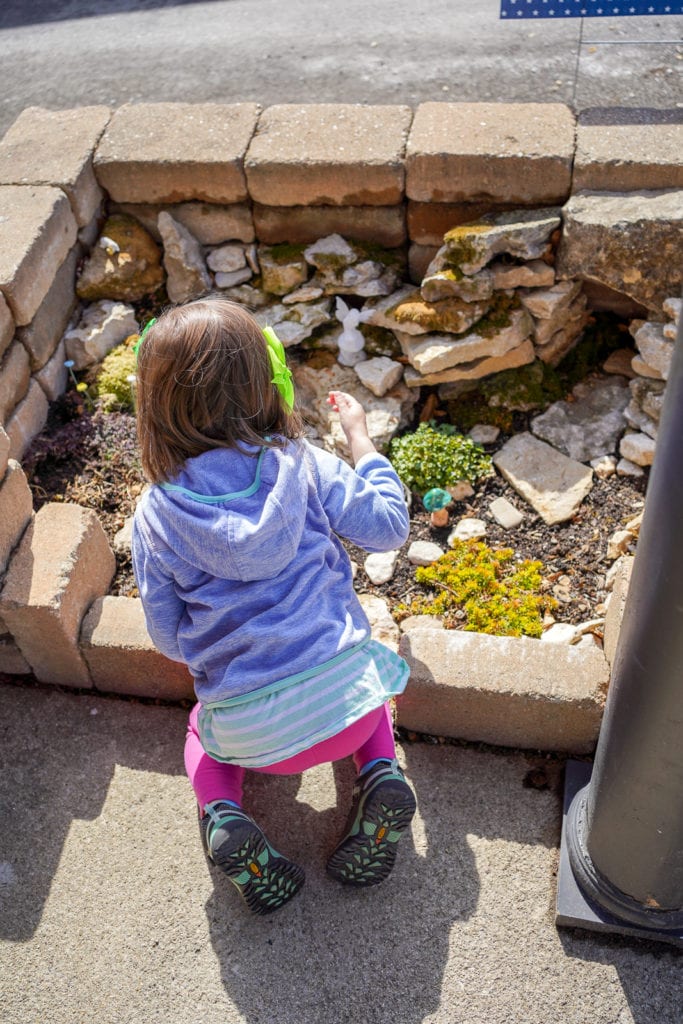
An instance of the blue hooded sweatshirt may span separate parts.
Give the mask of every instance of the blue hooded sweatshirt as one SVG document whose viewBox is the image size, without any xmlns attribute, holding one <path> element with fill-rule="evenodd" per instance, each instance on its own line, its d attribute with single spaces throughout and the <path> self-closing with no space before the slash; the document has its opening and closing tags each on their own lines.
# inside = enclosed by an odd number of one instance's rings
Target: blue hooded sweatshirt
<svg viewBox="0 0 683 1024">
<path fill-rule="evenodd" d="M 254 693 L 288 676 L 309 671 L 364 642 L 370 636 L 370 626 L 354 591 L 350 561 L 337 535 L 373 553 L 401 547 L 409 533 L 409 518 L 401 483 L 385 456 L 369 452 L 353 469 L 342 460 L 303 441 L 288 441 L 283 448 L 214 449 L 188 460 L 172 483 L 150 487 L 136 509 L 133 532 L 133 563 L 150 636 L 159 650 L 171 659 L 186 663 L 194 679 L 197 698 L 204 704 Z"/>
</svg>

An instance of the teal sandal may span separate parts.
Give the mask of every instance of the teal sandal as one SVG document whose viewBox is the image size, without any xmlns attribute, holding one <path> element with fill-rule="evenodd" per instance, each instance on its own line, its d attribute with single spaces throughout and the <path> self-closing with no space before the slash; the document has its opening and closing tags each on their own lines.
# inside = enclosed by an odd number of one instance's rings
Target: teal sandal
<svg viewBox="0 0 683 1024">
<path fill-rule="evenodd" d="M 305 879 L 304 870 L 273 849 L 262 831 L 252 818 L 231 804 L 220 800 L 205 806 L 206 813 L 200 818 L 200 829 L 205 852 L 210 861 L 224 872 L 237 889 L 252 913 L 259 915 L 267 914 L 281 907 L 297 893 Z"/>
<path fill-rule="evenodd" d="M 396 857 L 398 840 L 409 825 L 416 810 L 415 798 L 396 760 L 381 760 L 358 779 L 353 791 L 353 801 L 344 836 L 328 860 L 327 871 L 333 878 L 348 886 L 365 887 L 379 884 L 391 873 Z"/>
</svg>

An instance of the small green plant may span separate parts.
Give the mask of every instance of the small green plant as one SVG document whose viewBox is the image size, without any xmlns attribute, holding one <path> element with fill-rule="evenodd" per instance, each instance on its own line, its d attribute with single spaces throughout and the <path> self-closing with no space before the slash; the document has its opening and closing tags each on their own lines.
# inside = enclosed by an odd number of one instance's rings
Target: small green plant
<svg viewBox="0 0 683 1024">
<path fill-rule="evenodd" d="M 415 574 L 416 581 L 430 591 L 415 598 L 408 604 L 404 603 L 395 606 L 395 617 L 400 619 L 412 614 L 426 614 L 442 617 L 447 629 L 461 626 L 466 630 L 498 635 L 539 637 L 542 632 L 542 613 L 557 606 L 555 599 L 541 593 L 542 581 L 542 562 L 526 560 L 515 563 L 513 549 L 491 549 L 484 542 L 455 540 L 451 549 L 430 566 L 418 567 Z"/>
<path fill-rule="evenodd" d="M 132 411 L 134 407 L 134 390 L 136 366 L 136 356 L 131 343 L 137 340 L 137 336 L 131 336 L 132 342 L 128 339 L 114 349 L 106 356 L 96 377 L 95 386 L 100 407 L 107 413 L 116 410 L 125 411 Z"/>
<path fill-rule="evenodd" d="M 491 471 L 491 460 L 473 440 L 457 433 L 451 425 L 437 425 L 431 421 L 419 425 L 418 429 L 392 441 L 389 452 L 389 457 L 397 473 L 407 486 L 422 494 L 433 488 L 446 488 L 464 480 L 474 484 L 478 479 Z"/>
</svg>

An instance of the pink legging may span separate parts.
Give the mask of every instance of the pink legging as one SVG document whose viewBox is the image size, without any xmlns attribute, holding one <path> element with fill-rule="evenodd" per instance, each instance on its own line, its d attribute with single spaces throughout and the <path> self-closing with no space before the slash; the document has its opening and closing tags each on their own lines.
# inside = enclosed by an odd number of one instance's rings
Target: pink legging
<svg viewBox="0 0 683 1024">
<path fill-rule="evenodd" d="M 335 735 L 290 758 L 268 766 L 249 769 L 258 772 L 272 774 L 297 774 L 316 765 L 352 756 L 357 769 L 378 758 L 393 759 L 396 755 L 390 704 L 386 703 Z M 196 704 L 190 714 L 185 746 L 185 764 L 187 773 L 199 804 L 202 809 L 209 803 L 219 800 L 231 800 L 241 806 L 243 781 L 246 769 L 240 766 L 216 761 L 204 751 L 198 733 L 197 718 L 200 705 Z"/>
</svg>

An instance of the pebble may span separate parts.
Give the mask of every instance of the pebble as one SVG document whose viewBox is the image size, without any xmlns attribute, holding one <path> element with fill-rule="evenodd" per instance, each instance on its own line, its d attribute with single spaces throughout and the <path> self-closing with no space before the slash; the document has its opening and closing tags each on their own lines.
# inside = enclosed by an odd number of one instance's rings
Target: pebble
<svg viewBox="0 0 683 1024">
<path fill-rule="evenodd" d="M 448 541 L 449 545 L 452 545 L 454 540 L 475 540 L 486 536 L 487 530 L 486 525 L 482 520 L 474 518 L 464 518 L 459 521 L 449 536 Z"/>
<path fill-rule="evenodd" d="M 540 636 L 540 641 L 550 643 L 562 643 L 571 644 L 575 638 L 576 634 L 576 627 L 568 623 L 555 623 Z"/>
<path fill-rule="evenodd" d="M 397 550 L 393 550 L 395 551 L 375 553 L 369 555 L 364 564 L 364 569 L 368 577 L 373 584 L 378 585 L 388 582 L 393 576 L 400 552 Z"/>
<path fill-rule="evenodd" d="M 503 497 L 498 497 L 491 502 L 489 506 L 489 511 L 497 523 L 505 529 L 513 529 L 520 525 L 525 516 L 509 501 Z"/>
<path fill-rule="evenodd" d="M 590 464 L 598 478 L 604 480 L 613 476 L 616 472 L 616 459 L 608 454 L 601 457 L 591 460 Z"/>
<path fill-rule="evenodd" d="M 618 530 L 610 537 L 607 547 L 607 558 L 612 562 L 621 555 L 626 553 L 634 538 L 633 533 L 628 530 Z"/>
<path fill-rule="evenodd" d="M 441 557 L 444 553 L 443 549 L 435 543 L 427 541 L 422 541 L 418 540 L 411 543 L 407 553 L 408 560 L 414 565 L 423 566 L 427 566 L 432 564 Z"/>
<path fill-rule="evenodd" d="M 623 477 L 638 478 L 643 476 L 644 472 L 642 468 L 623 456 L 618 462 L 616 468 L 617 475 Z"/>
<path fill-rule="evenodd" d="M 467 435 L 476 443 L 484 445 L 494 444 L 500 434 L 500 429 L 492 425 L 484 424 L 475 424 Z"/>
</svg>

